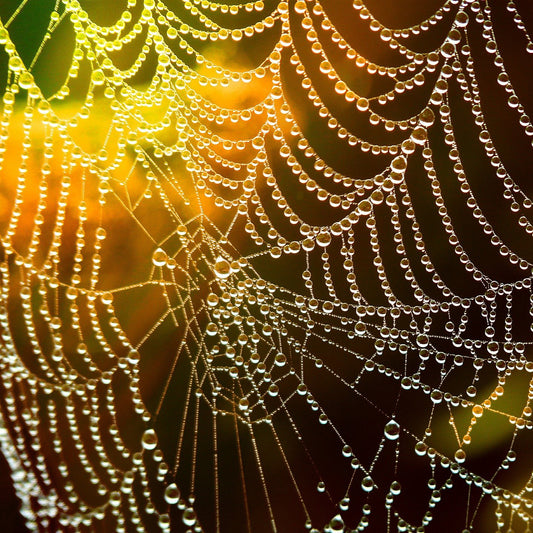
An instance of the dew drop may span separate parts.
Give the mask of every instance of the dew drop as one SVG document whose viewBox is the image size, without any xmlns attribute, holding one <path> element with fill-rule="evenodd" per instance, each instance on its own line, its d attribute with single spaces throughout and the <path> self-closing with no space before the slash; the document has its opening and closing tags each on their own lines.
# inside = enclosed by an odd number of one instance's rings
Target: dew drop
<svg viewBox="0 0 533 533">
<path fill-rule="evenodd" d="M 219 299 L 217 295 L 213 293 L 210 293 L 207 298 L 206 300 L 208 305 L 211 307 L 216 307 L 219 301 Z"/>
<path fill-rule="evenodd" d="M 358 205 L 358 209 L 360 214 L 363 215 L 369 215 L 372 211 L 372 206 L 371 202 L 367 200 L 362 200 Z"/>
<path fill-rule="evenodd" d="M 335 533 L 344 531 L 344 522 L 340 514 L 338 514 L 332 518 L 329 524 L 329 529 L 332 533 L 335 532 Z"/>
<path fill-rule="evenodd" d="M 168 504 L 172 505 L 178 503 L 180 496 L 180 492 L 176 484 L 174 483 L 173 483 L 168 486 L 167 487 L 165 491 L 165 500 Z"/>
<path fill-rule="evenodd" d="M 361 484 L 361 488 L 366 492 L 371 492 L 374 488 L 374 483 L 373 479 L 369 476 L 365 476 L 362 481 Z"/>
<path fill-rule="evenodd" d="M 384 434 L 387 439 L 392 440 L 396 440 L 399 438 L 400 432 L 400 427 L 398 423 L 394 420 L 391 420 L 385 425 L 384 430 Z"/>
<path fill-rule="evenodd" d="M 499 346 L 498 342 L 494 341 L 490 341 L 487 345 L 487 350 L 489 353 L 490 354 L 494 356 L 495 355 L 499 352 Z"/>
<path fill-rule="evenodd" d="M 390 492 L 394 495 L 399 495 L 401 492 L 401 484 L 397 481 L 393 481 L 390 486 Z"/>
<path fill-rule="evenodd" d="M 184 510 L 182 518 L 183 523 L 187 526 L 193 526 L 195 525 L 197 520 L 196 515 L 196 514 L 193 508 L 189 507 Z"/>
<path fill-rule="evenodd" d="M 321 231 L 317 236 L 316 241 L 318 245 L 322 247 L 326 247 L 330 244 L 331 240 L 331 234 L 327 231 Z"/>
<path fill-rule="evenodd" d="M 420 114 L 419 117 L 419 121 L 421 126 L 428 127 L 432 126 L 434 122 L 435 118 L 434 112 L 429 108 L 425 108 Z"/>
<path fill-rule="evenodd" d="M 458 449 L 455 453 L 454 458 L 455 456 L 455 460 L 459 463 L 463 463 L 465 461 L 466 457 L 466 452 L 462 449 Z"/>
<path fill-rule="evenodd" d="M 342 499 L 339 504 L 339 508 L 343 511 L 347 511 L 349 508 L 350 503 L 350 499 L 347 497 L 346 497 Z"/>
<path fill-rule="evenodd" d="M 414 142 L 420 145 L 424 144 L 427 138 L 427 131 L 424 127 L 420 126 L 413 130 L 411 137 Z"/>
<path fill-rule="evenodd" d="M 157 436 L 154 430 L 153 429 L 149 429 L 144 432 L 144 433 L 142 437 L 142 445 L 145 450 L 152 450 L 156 447 L 157 443 Z"/>
<path fill-rule="evenodd" d="M 166 253 L 163 249 L 159 248 L 157 248 L 154 252 L 152 258 L 152 262 L 155 266 L 160 267 L 164 266 L 166 264 L 168 257 Z"/>
<path fill-rule="evenodd" d="M 405 171 L 407 167 L 407 161 L 405 157 L 403 156 L 399 156 L 395 158 L 394 158 L 391 163 L 391 169 L 396 172 L 401 173 L 405 172 Z"/>
<path fill-rule="evenodd" d="M 361 97 L 357 100 L 357 104 L 356 104 L 359 111 L 367 111 L 369 108 L 369 103 L 368 99 L 364 98 L 365 97 Z"/>
<path fill-rule="evenodd" d="M 216 260 L 214 266 L 214 270 L 215 274 L 219 279 L 223 279 L 228 278 L 231 273 L 231 266 L 229 262 L 225 259 L 219 256 Z"/>
</svg>

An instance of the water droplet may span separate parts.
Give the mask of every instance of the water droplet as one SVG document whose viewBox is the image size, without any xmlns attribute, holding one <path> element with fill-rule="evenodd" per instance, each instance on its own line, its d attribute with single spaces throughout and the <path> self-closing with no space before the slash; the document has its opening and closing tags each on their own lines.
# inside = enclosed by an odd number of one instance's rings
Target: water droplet
<svg viewBox="0 0 533 533">
<path fill-rule="evenodd" d="M 208 305 L 211 307 L 214 307 L 218 305 L 219 299 L 217 295 L 213 293 L 210 293 L 207 298 L 206 300 Z"/>
<path fill-rule="evenodd" d="M 157 443 L 157 436 L 154 430 L 153 429 L 149 429 L 144 432 L 144 433 L 142 437 L 142 445 L 144 449 L 148 450 L 152 450 L 156 447 Z"/>
<path fill-rule="evenodd" d="M 428 447 L 424 442 L 420 441 L 416 443 L 415 447 L 415 451 L 419 456 L 423 456 L 426 454 Z"/>
<path fill-rule="evenodd" d="M 172 505 L 177 503 L 179 500 L 180 496 L 180 492 L 176 484 L 174 483 L 173 483 L 168 486 L 167 487 L 165 491 L 165 500 L 168 504 Z"/>
<path fill-rule="evenodd" d="M 214 266 L 214 270 L 215 274 L 218 278 L 223 279 L 228 278 L 231 273 L 231 266 L 229 262 L 224 258 L 219 256 L 216 260 Z"/>
<path fill-rule="evenodd" d="M 268 392 L 270 396 L 275 397 L 278 395 L 279 391 L 279 387 L 275 384 L 274 383 L 269 386 Z"/>
<path fill-rule="evenodd" d="M 369 215 L 372 211 L 372 206 L 371 202 L 367 200 L 362 200 L 358 205 L 358 209 L 360 214 L 363 215 Z"/>
<path fill-rule="evenodd" d="M 392 160 L 391 165 L 391 169 L 396 172 L 401 173 L 405 172 L 405 171 L 407 167 L 407 161 L 405 157 L 403 156 L 397 156 Z"/>
<path fill-rule="evenodd" d="M 331 235 L 327 230 L 326 232 L 325 230 L 320 232 L 317 236 L 316 241 L 318 245 L 322 247 L 326 247 L 330 244 L 331 240 Z"/>
<path fill-rule="evenodd" d="M 392 440 L 396 440 L 399 438 L 400 432 L 400 427 L 398 423 L 394 420 L 391 420 L 385 425 L 384 430 L 384 434 L 387 439 Z"/>
<path fill-rule="evenodd" d="M 159 248 L 157 248 L 154 252 L 152 258 L 152 263 L 156 266 L 161 267 L 165 265 L 167 261 L 168 257 L 166 253 L 163 249 Z"/>
<path fill-rule="evenodd" d="M 466 457 L 466 452 L 462 449 L 458 449 L 455 453 L 454 458 L 455 456 L 455 460 L 459 463 L 463 463 L 465 461 Z"/>
<path fill-rule="evenodd" d="M 435 118 L 434 112 L 430 108 L 426 108 L 420 113 L 419 118 L 420 125 L 421 125 L 427 128 L 433 125 Z"/>
<path fill-rule="evenodd" d="M 329 524 L 329 529 L 332 533 L 335 532 L 343 532 L 344 530 L 344 522 L 340 514 L 338 514 L 332 518 Z"/>
<path fill-rule="evenodd" d="M 365 476 L 367 477 L 364 477 L 361 483 L 361 488 L 366 492 L 371 492 L 374 488 L 374 483 L 373 479 L 369 476 Z"/>
<path fill-rule="evenodd" d="M 414 142 L 420 145 L 424 144 L 427 138 L 427 130 L 423 127 L 419 126 L 412 131 L 411 137 Z"/>
<path fill-rule="evenodd" d="M 206 327 L 206 331 L 207 335 L 212 336 L 216 335 L 218 331 L 218 327 L 215 323 L 211 322 L 209 323 L 208 323 Z"/>
<path fill-rule="evenodd" d="M 489 341 L 487 345 L 487 351 L 492 355 L 496 355 L 499 351 L 499 343 L 495 341 Z"/>
<path fill-rule="evenodd" d="M 401 490 L 401 486 L 399 482 L 397 481 L 393 481 L 391 484 L 390 488 L 390 492 L 394 495 L 396 495 L 400 494 Z"/>
<path fill-rule="evenodd" d="M 350 502 L 350 498 L 346 497 L 342 499 L 339 504 L 339 508 L 343 511 L 347 511 L 349 508 Z"/>
<path fill-rule="evenodd" d="M 368 99 L 364 98 L 365 97 L 361 97 L 357 100 L 357 104 L 356 104 L 359 111 L 367 111 L 369 108 L 369 103 Z"/>
<path fill-rule="evenodd" d="M 196 514 L 193 508 L 189 507 L 184 510 L 182 518 L 183 523 L 187 526 L 193 526 L 195 525 L 197 520 L 196 518 Z"/>
</svg>

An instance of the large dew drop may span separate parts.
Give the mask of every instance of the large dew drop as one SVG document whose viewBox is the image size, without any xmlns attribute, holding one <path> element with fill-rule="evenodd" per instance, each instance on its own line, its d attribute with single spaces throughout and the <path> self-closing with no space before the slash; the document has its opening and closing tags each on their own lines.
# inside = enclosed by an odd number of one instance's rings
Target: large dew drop
<svg viewBox="0 0 533 533">
<path fill-rule="evenodd" d="M 215 262 L 214 267 L 214 271 L 216 276 L 220 279 L 224 279 L 228 278 L 231 273 L 231 266 L 229 262 L 222 257 L 218 257 Z"/>
<path fill-rule="evenodd" d="M 186 526 L 193 526 L 195 525 L 197 520 L 196 515 L 196 514 L 193 508 L 189 507 L 184 510 L 182 518 L 183 522 Z"/>
<path fill-rule="evenodd" d="M 165 265 L 167 261 L 168 257 L 166 253 L 163 249 L 159 248 L 157 248 L 154 252 L 152 258 L 152 263 L 156 266 L 161 267 Z"/>
<path fill-rule="evenodd" d="M 329 531 L 332 533 L 343 532 L 344 530 L 344 522 L 340 514 L 338 514 L 332 518 L 329 524 Z"/>
<path fill-rule="evenodd" d="M 144 433 L 142 437 L 142 445 L 144 449 L 148 450 L 152 450 L 156 447 L 157 443 L 157 436 L 154 430 L 153 429 L 149 429 L 144 432 Z"/>
<path fill-rule="evenodd" d="M 172 505 L 178 503 L 180 496 L 180 492 L 178 488 L 175 483 L 171 483 L 173 484 L 168 485 L 165 491 L 165 500 L 168 504 Z"/>
<path fill-rule="evenodd" d="M 399 438 L 400 432 L 400 427 L 398 423 L 394 420 L 391 420 L 385 425 L 384 430 L 384 434 L 387 439 L 392 440 L 396 440 Z"/>
</svg>

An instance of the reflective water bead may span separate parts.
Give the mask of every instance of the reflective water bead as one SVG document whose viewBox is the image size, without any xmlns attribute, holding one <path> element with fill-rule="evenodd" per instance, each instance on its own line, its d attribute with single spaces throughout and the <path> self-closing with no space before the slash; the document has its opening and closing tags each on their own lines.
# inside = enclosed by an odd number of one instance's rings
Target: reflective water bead
<svg viewBox="0 0 533 533">
<path fill-rule="evenodd" d="M 173 505 L 177 503 L 178 503 L 180 496 L 180 492 L 176 484 L 172 483 L 172 484 L 168 485 L 165 491 L 165 500 L 168 504 Z"/>
<path fill-rule="evenodd" d="M 366 492 L 371 492 L 374 488 L 374 483 L 373 479 L 369 476 L 365 476 L 362 480 L 361 484 L 361 488 Z"/>
<path fill-rule="evenodd" d="M 165 251 L 161 248 L 157 248 L 154 252 L 152 256 L 152 262 L 155 266 L 160 267 L 164 266 L 166 264 L 168 257 Z"/>
<path fill-rule="evenodd" d="M 157 436 L 154 430 L 152 429 L 148 429 L 143 433 L 142 440 L 142 445 L 145 450 L 154 450 L 157 445 Z"/>
<path fill-rule="evenodd" d="M 220 279 L 225 279 L 229 277 L 231 273 L 231 266 L 229 262 L 225 259 L 220 256 L 216 260 L 214 266 L 214 271 L 216 276 Z"/>
<path fill-rule="evenodd" d="M 392 419 L 385 425 L 384 430 L 384 434 L 387 439 L 392 440 L 396 440 L 399 438 L 400 434 L 400 427 L 398 423 L 394 420 Z"/>
</svg>

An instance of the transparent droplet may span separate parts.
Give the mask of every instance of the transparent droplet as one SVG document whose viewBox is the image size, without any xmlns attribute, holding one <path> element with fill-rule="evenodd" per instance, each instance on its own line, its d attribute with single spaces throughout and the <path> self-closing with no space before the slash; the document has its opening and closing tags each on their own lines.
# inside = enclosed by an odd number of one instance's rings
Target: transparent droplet
<svg viewBox="0 0 533 533">
<path fill-rule="evenodd" d="M 397 481 L 393 481 L 391 484 L 390 488 L 390 492 L 394 495 L 396 495 L 400 494 L 401 490 L 401 486 L 399 482 Z"/>
<path fill-rule="evenodd" d="M 91 74 L 91 80 L 95 86 L 102 85 L 105 81 L 105 76 L 104 72 L 100 69 L 95 69 Z"/>
<path fill-rule="evenodd" d="M 366 492 L 371 492 L 374 488 L 374 483 L 373 479 L 369 476 L 365 476 L 362 481 L 361 484 L 361 488 Z"/>
<path fill-rule="evenodd" d="M 360 214 L 363 215 L 369 215 L 372 211 L 372 206 L 371 202 L 367 200 L 362 200 L 358 205 L 358 209 Z"/>
<path fill-rule="evenodd" d="M 339 508 L 343 511 L 347 511 L 349 509 L 350 503 L 350 498 L 346 497 L 342 499 L 339 504 Z"/>
<path fill-rule="evenodd" d="M 335 533 L 344 531 L 344 522 L 340 514 L 338 514 L 332 518 L 329 524 L 329 529 L 332 533 L 335 532 Z"/>
<path fill-rule="evenodd" d="M 463 463 L 465 461 L 466 457 L 466 452 L 462 449 L 461 448 L 456 451 L 454 456 L 455 460 L 459 463 Z"/>
<path fill-rule="evenodd" d="M 400 432 L 400 427 L 398 423 L 394 420 L 391 420 L 385 425 L 384 430 L 384 434 L 387 439 L 392 440 L 396 440 L 399 438 Z"/>
<path fill-rule="evenodd" d="M 165 500 L 168 504 L 173 505 L 177 503 L 178 503 L 180 496 L 180 492 L 176 484 L 174 483 L 173 483 L 168 486 L 167 487 L 165 491 Z"/>
<path fill-rule="evenodd" d="M 218 305 L 219 299 L 217 295 L 213 293 L 210 293 L 207 298 L 206 300 L 208 305 L 211 307 L 214 307 Z"/>
<path fill-rule="evenodd" d="M 369 102 L 367 98 L 361 97 L 357 100 L 357 104 L 356 104 L 359 111 L 367 111 L 369 108 Z"/>
<path fill-rule="evenodd" d="M 412 140 L 416 143 L 422 145 L 424 144 L 427 138 L 427 131 L 424 127 L 418 126 L 420 127 L 415 128 L 412 133 L 411 136 Z"/>
<path fill-rule="evenodd" d="M 499 351 L 499 346 L 498 342 L 494 341 L 490 341 L 487 345 L 487 351 L 492 355 L 496 355 Z"/>
<path fill-rule="evenodd" d="M 144 449 L 148 450 L 152 450 L 156 447 L 157 443 L 157 436 L 154 430 L 152 429 L 148 429 L 143 433 L 142 440 L 142 445 Z"/>
<path fill-rule="evenodd" d="M 321 231 L 317 236 L 316 241 L 319 246 L 323 247 L 327 247 L 331 242 L 331 234 L 327 231 Z"/>
<path fill-rule="evenodd" d="M 392 160 L 391 165 L 391 169 L 396 172 L 402 173 L 406 171 L 407 165 L 407 161 L 405 157 L 403 156 L 397 156 Z"/>
<path fill-rule="evenodd" d="M 214 266 L 214 270 L 215 274 L 218 278 L 223 279 L 228 278 L 231 273 L 231 265 L 227 260 L 222 257 L 218 257 L 215 262 Z"/>
<path fill-rule="evenodd" d="M 420 125 L 421 125 L 427 128 L 433 125 L 435 118 L 434 112 L 429 108 L 426 108 L 420 113 L 419 118 Z"/>
<path fill-rule="evenodd" d="M 209 323 L 208 323 L 206 327 L 206 331 L 207 335 L 212 336 L 216 335 L 218 331 L 218 327 L 215 323 L 211 322 Z"/>
<path fill-rule="evenodd" d="M 159 248 L 157 248 L 154 252 L 152 258 L 152 263 L 156 266 L 161 267 L 165 265 L 167 261 L 168 257 L 166 253 L 163 249 Z"/>
<path fill-rule="evenodd" d="M 189 507 L 184 510 L 182 517 L 182 520 L 185 525 L 190 527 L 195 525 L 197 520 L 196 515 L 196 514 L 193 508 Z"/>
<path fill-rule="evenodd" d="M 275 384 L 271 384 L 269 387 L 268 392 L 270 396 L 275 397 L 278 395 L 279 391 L 279 387 Z"/>
<path fill-rule="evenodd" d="M 18 84 L 22 89 L 27 90 L 32 86 L 34 81 L 33 76 L 30 72 L 24 71 L 26 72 L 21 73 L 18 79 Z"/>
</svg>

